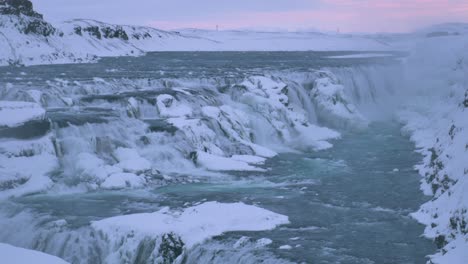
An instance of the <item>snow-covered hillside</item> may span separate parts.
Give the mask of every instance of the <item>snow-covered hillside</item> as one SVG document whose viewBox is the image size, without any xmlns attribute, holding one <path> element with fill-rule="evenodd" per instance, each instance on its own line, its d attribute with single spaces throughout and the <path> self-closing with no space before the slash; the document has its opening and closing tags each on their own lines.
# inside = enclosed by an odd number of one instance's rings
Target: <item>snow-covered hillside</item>
<svg viewBox="0 0 468 264">
<path fill-rule="evenodd" d="M 93 60 L 92 56 L 85 54 L 75 54 L 67 50 L 62 38 L 63 34 L 50 24 L 43 20 L 43 17 L 32 9 L 32 4 L 28 1 L 10 0 L 1 2 L 0 3 L 0 65 L 17 64 L 23 64 L 27 65 L 45 63 L 75 62 L 88 61 Z"/>
<path fill-rule="evenodd" d="M 423 205 L 413 216 L 427 226 L 425 235 L 433 239 L 441 250 L 432 259 L 432 263 L 466 263 L 468 256 L 468 33 L 466 24 L 448 24 L 435 27 L 426 31 L 428 35 L 427 39 L 418 43 L 406 63 L 406 77 L 404 81 L 406 89 L 413 90 L 412 98 L 400 116 L 402 120 L 406 125 L 404 130 L 410 133 L 411 137 L 420 151 L 425 157 L 423 163 L 417 167 L 423 177 L 422 188 L 426 194 L 433 196 L 432 200 Z M 430 34 L 434 32 L 452 32 L 449 34 Z"/>
<path fill-rule="evenodd" d="M 202 47 L 198 49 L 205 50 L 242 51 L 306 51 L 310 50 L 317 51 L 341 51 L 345 50 L 358 51 L 373 51 L 396 50 L 397 48 L 388 43 L 377 40 L 371 37 L 348 34 L 328 34 L 317 32 L 269 32 L 242 30 L 217 31 L 193 29 L 182 29 L 181 33 L 188 36 L 208 38 L 217 41 L 218 45 Z"/>
<path fill-rule="evenodd" d="M 58 25 L 52 25 L 43 19 L 42 15 L 34 11 L 31 3 L 27 0 L 9 0 L 0 4 L 0 65 L 27 65 L 57 63 L 75 63 L 95 61 L 98 57 L 113 56 L 137 56 L 150 51 L 288 51 L 311 50 L 319 51 L 330 50 L 354 50 L 359 51 L 380 50 L 394 50 L 398 47 L 377 39 L 366 36 L 342 35 L 331 35 L 314 32 L 267 32 L 245 31 L 214 31 L 186 29 L 179 32 L 170 32 L 142 26 L 113 25 L 91 20 L 82 20 L 78 19 L 65 22 Z"/>
<path fill-rule="evenodd" d="M 91 20 L 75 20 L 66 22 L 56 27 L 45 21 L 42 16 L 34 11 L 31 2 L 27 0 L 10 0 L 0 3 L 0 65 L 27 65 L 57 63 L 75 63 L 95 61 L 98 57 L 109 56 L 136 56 L 148 51 L 163 49 L 185 45 L 185 47 L 210 45 L 214 41 L 192 37 L 186 37 L 174 32 L 168 32 L 145 27 L 111 25 Z"/>
</svg>

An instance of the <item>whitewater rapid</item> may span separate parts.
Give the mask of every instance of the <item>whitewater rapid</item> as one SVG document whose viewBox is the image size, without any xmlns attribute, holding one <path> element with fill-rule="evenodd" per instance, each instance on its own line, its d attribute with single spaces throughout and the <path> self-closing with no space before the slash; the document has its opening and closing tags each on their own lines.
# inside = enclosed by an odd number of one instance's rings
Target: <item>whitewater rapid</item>
<svg viewBox="0 0 468 264">
<path fill-rule="evenodd" d="M 301 209 L 317 204 L 325 214 L 341 212 L 375 213 L 375 220 L 357 218 L 356 228 L 363 234 L 377 226 L 389 240 L 394 238 L 385 232 L 401 228 L 400 224 L 410 226 L 409 231 L 394 240 L 392 247 L 408 246 L 403 236 L 422 233 L 408 215 L 424 202 L 417 189 L 417 176 L 412 168 L 418 159 L 412 156 L 412 145 L 403 138 L 393 136 L 400 130 L 390 125 L 395 123 L 395 113 L 411 103 L 418 92 L 401 85 L 406 77 L 401 61 L 392 57 L 341 59 L 328 58 L 343 53 L 301 53 L 157 53 L 138 58 L 107 58 L 96 64 L 39 66 L 27 68 L 2 68 L 1 114 L 8 116 L 13 111 L 22 111 L 22 119 L 1 123 L 0 171 L 5 175 L 0 183 L 0 198 L 5 201 L 2 211 L 2 225 L 9 227 L 0 233 L 0 241 L 60 256 L 71 263 L 102 262 L 118 259 L 115 252 L 134 262 L 174 260 L 190 263 L 213 258 L 220 262 L 247 255 L 252 262 L 260 255 L 273 262 L 300 261 L 291 254 L 312 246 L 297 236 L 285 237 L 289 229 L 310 231 L 312 237 L 327 236 L 316 255 L 298 254 L 306 259 L 322 257 L 328 261 L 375 262 L 379 257 L 352 257 L 356 249 L 346 243 L 341 245 L 352 252 L 336 247 L 340 234 L 326 233 L 334 228 L 310 224 L 296 226 L 298 219 L 288 210 L 302 194 L 310 200 Z M 216 201 L 221 203 L 209 211 L 217 216 L 229 204 L 241 201 L 240 210 L 258 211 L 283 220 L 270 222 L 270 216 L 257 231 L 278 227 L 269 233 L 232 235 L 195 247 L 185 247 L 187 238 L 176 229 L 173 234 L 151 233 L 134 236 L 137 227 L 120 227 L 118 217 L 127 214 L 153 213 L 155 218 L 167 217 L 173 221 L 188 210 Z M 383 181 L 396 181 L 397 186 L 413 186 L 408 192 L 412 204 L 386 206 L 376 199 L 349 204 L 359 192 L 340 195 L 341 178 L 333 178 L 326 186 L 337 186 L 317 201 L 313 201 L 326 180 L 314 178 L 326 173 L 352 179 L 357 175 L 370 176 L 361 180 L 372 183 L 376 174 Z M 388 152 L 405 153 L 407 162 L 391 167 L 386 153 L 380 152 L 388 140 L 399 147 Z M 235 230 L 201 221 L 201 225 L 209 231 L 207 238 L 226 232 L 247 230 L 242 224 Z M 423 240 L 417 240 L 418 250 L 400 257 L 421 259 L 433 249 Z M 377 167 L 364 172 L 364 165 L 348 166 L 355 158 L 362 158 L 370 152 L 368 163 Z M 252 185 L 260 195 L 266 187 L 268 199 L 245 195 L 243 184 Z M 365 145 L 372 141 L 376 148 L 359 150 L 355 144 L 343 150 L 347 140 Z M 283 207 L 268 203 L 277 199 L 286 201 Z M 397 219 L 395 226 L 384 227 L 389 219 Z M 288 159 L 286 153 L 295 153 L 298 162 Z M 349 191 L 359 190 L 359 181 L 353 181 L 356 186 Z M 372 184 L 362 193 L 372 193 Z M 212 188 L 221 188 L 221 192 L 211 192 Z M 225 218 L 226 223 L 240 220 Z M 234 253 L 225 247 L 237 248 Z M 217 249 L 228 252 L 219 255 Z M 399 194 L 395 189 L 389 195 Z M 347 158 L 334 160 L 341 155 Z M 379 128 L 378 123 L 388 124 Z"/>
</svg>

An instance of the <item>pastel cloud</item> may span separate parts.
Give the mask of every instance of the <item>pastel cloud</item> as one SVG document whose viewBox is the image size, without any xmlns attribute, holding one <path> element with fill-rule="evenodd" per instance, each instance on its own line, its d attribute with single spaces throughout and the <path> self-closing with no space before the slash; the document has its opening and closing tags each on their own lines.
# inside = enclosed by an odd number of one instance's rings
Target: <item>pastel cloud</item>
<svg viewBox="0 0 468 264">
<path fill-rule="evenodd" d="M 336 14 L 354 14 L 354 19 L 350 20 L 348 25 L 344 27 L 348 30 L 354 30 L 363 29 L 366 31 L 408 31 L 423 26 L 431 24 L 453 21 L 459 21 L 468 22 L 468 1 L 464 0 L 373 0 L 323 0 L 327 8 L 335 10 Z"/>
<path fill-rule="evenodd" d="M 152 20 L 147 24 L 168 28 L 181 28 L 188 27 L 213 28 L 217 25 L 226 28 L 270 27 L 275 28 L 279 27 L 292 29 L 307 28 L 317 28 L 327 30 L 335 30 L 339 28 L 343 31 L 382 32 L 395 32 L 408 31 L 431 24 L 455 21 L 461 21 L 468 22 L 468 1 L 452 0 L 354 0 L 322 0 L 320 5 L 310 9 L 282 11 L 258 12 L 251 12 L 247 11 L 225 15 L 221 17 L 210 17 L 205 19 L 169 21 Z"/>
<path fill-rule="evenodd" d="M 272 28 L 295 29 L 317 28 L 324 30 L 334 30 L 339 29 L 345 32 L 355 31 L 368 32 L 395 32 L 408 31 L 431 24 L 447 22 L 468 22 L 468 0 L 462 0 L 234 0 L 140 0 L 136 1 L 126 0 L 67 0 L 67 4 L 63 5 L 63 0 L 32 0 L 41 12 L 45 13 L 46 18 L 56 21 L 79 17 L 90 18 L 113 23 L 138 24 L 144 24 L 167 29 L 186 28 L 191 27 L 213 29 L 218 25 L 223 29 L 248 28 Z M 109 6 L 113 7 L 110 12 Z"/>
</svg>

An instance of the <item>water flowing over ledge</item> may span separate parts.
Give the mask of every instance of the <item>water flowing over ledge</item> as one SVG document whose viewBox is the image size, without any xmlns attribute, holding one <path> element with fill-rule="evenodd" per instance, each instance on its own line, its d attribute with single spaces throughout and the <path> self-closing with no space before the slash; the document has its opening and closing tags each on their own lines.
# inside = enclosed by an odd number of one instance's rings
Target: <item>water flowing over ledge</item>
<svg viewBox="0 0 468 264">
<path fill-rule="evenodd" d="M 381 76 L 377 75 L 374 66 L 338 70 L 348 84 L 347 89 L 331 70 L 326 70 L 304 73 L 278 73 L 274 75 L 201 79 L 115 79 L 107 80 L 96 78 L 90 81 L 71 82 L 57 79 L 40 89 L 19 83 L 15 85 L 9 84 L 1 95 L 3 104 L 7 105 L 17 101 L 35 102 L 35 107 L 43 106 L 46 110 L 38 108 L 44 114 L 38 119 L 31 111 L 31 118 L 18 121 L 16 126 L 3 128 L 2 132 L 7 138 L 2 142 L 3 177 L 1 197 L 10 197 L 27 194 L 49 189 L 59 191 L 65 187 L 80 190 L 135 188 L 157 185 L 187 176 L 191 180 L 202 180 L 195 175 L 211 175 L 205 171 L 262 171 L 269 169 L 263 166 L 265 158 L 271 158 L 279 152 L 295 150 L 323 150 L 332 146 L 331 140 L 339 138 L 341 134 L 320 124 L 339 129 L 361 129 L 366 127 L 369 121 L 360 110 L 379 105 L 378 98 L 386 98 L 386 102 L 393 96 L 392 85 L 383 86 L 375 82 L 382 82 Z M 23 135 L 14 132 L 25 130 L 29 125 L 32 135 Z M 2 107 L 0 113 L 7 113 L 11 108 Z M 395 66 L 380 66 L 392 71 Z M 38 170 L 37 163 L 43 164 L 43 168 Z"/>
<path fill-rule="evenodd" d="M 0 95 L 3 106 L 19 104 L 29 107 L 2 107 L 0 113 L 6 115 L 15 108 L 27 112 L 21 119 L 1 127 L 2 138 L 0 155 L 2 178 L 0 185 L 0 195 L 2 199 L 44 192 L 51 194 L 101 190 L 134 189 L 178 183 L 191 183 L 227 177 L 230 171 L 269 171 L 268 159 L 285 152 L 300 151 L 318 151 L 330 148 L 343 132 L 364 129 L 373 120 L 387 120 L 398 112 L 397 116 L 425 158 L 418 168 L 424 178 L 422 187 L 426 194 L 434 195 L 434 199 L 426 204 L 413 216 L 427 226 L 425 235 L 435 241 L 442 251 L 432 257 L 433 263 L 461 263 L 467 244 L 467 208 L 466 185 L 467 91 L 465 42 L 457 42 L 445 52 L 441 53 L 436 65 L 424 65 L 424 60 L 440 43 L 435 40 L 412 54 L 402 65 L 360 65 L 352 67 L 324 67 L 320 70 L 248 72 L 223 78 L 210 76 L 199 78 L 193 77 L 193 73 L 183 78 L 166 76 L 162 71 L 159 78 L 149 79 L 87 78 L 71 81 L 65 77 L 50 80 L 39 86 L 20 80 L 6 84 Z M 84 228 L 74 234 L 86 241 L 94 241 L 95 248 L 106 248 L 103 240 L 91 238 L 97 234 Z M 58 244 L 26 245 L 58 255 L 66 255 L 58 250 Z M 50 228 L 63 229 L 63 222 L 52 222 Z M 26 213 L 17 217 L 30 218 Z M 102 255 L 91 250 L 90 255 Z M 78 256 L 67 251 L 68 256 Z M 119 69 L 108 69 L 110 73 Z"/>
</svg>

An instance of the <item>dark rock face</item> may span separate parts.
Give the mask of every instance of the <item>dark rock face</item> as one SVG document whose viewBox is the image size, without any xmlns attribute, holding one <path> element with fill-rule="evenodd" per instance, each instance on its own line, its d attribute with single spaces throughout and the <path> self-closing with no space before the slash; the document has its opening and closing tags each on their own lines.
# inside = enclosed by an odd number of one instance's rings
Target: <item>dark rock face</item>
<svg viewBox="0 0 468 264">
<path fill-rule="evenodd" d="M 27 25 L 24 29 L 24 33 L 27 34 L 34 34 L 41 35 L 46 37 L 51 35 L 55 33 L 56 29 L 46 22 L 41 20 L 34 20 L 27 24 Z"/>
<path fill-rule="evenodd" d="M 183 242 L 179 236 L 173 233 L 171 233 L 163 235 L 160 247 L 159 248 L 160 255 L 163 257 L 163 263 L 172 263 L 181 255 L 182 255 L 184 247 L 184 243 Z"/>
<path fill-rule="evenodd" d="M 37 18 L 42 19 L 43 17 L 42 15 L 34 11 L 32 3 L 28 0 L 0 0 L 0 14 L 9 15 L 18 15 L 22 14 L 28 16 Z"/>
<path fill-rule="evenodd" d="M 132 34 L 132 36 L 133 38 L 138 40 L 143 39 L 151 38 L 152 37 L 151 34 L 150 34 L 146 32 L 144 33 L 136 33 Z M 161 37 L 160 35 L 159 37 Z"/>
<path fill-rule="evenodd" d="M 99 27 L 95 26 L 90 26 L 85 28 L 84 27 L 83 31 L 87 32 L 91 35 L 99 39 L 102 39 L 102 35 L 99 29 Z"/>
<path fill-rule="evenodd" d="M 108 39 L 117 38 L 123 40 L 129 40 L 129 37 L 126 31 L 120 26 L 110 27 L 112 26 L 101 26 L 103 27 L 95 26 L 90 26 L 82 28 L 81 26 L 77 26 L 73 29 L 75 33 L 81 36 L 84 32 L 86 32 L 90 35 L 98 39 Z"/>
<path fill-rule="evenodd" d="M 463 103 L 462 103 L 465 108 L 468 108 L 468 89 L 465 93 L 465 97 Z"/>
<path fill-rule="evenodd" d="M 105 27 L 102 29 L 104 37 L 105 38 L 118 38 L 123 40 L 127 40 L 129 39 L 127 34 L 123 29 L 122 27 L 118 26 L 115 29 L 110 27 Z"/>
<path fill-rule="evenodd" d="M 58 32 L 55 28 L 44 20 L 42 15 L 34 11 L 32 3 L 28 0 L 0 0 L 0 15 L 9 15 L 18 16 L 17 29 L 26 34 L 34 34 L 43 36 L 47 37 Z"/>
</svg>

